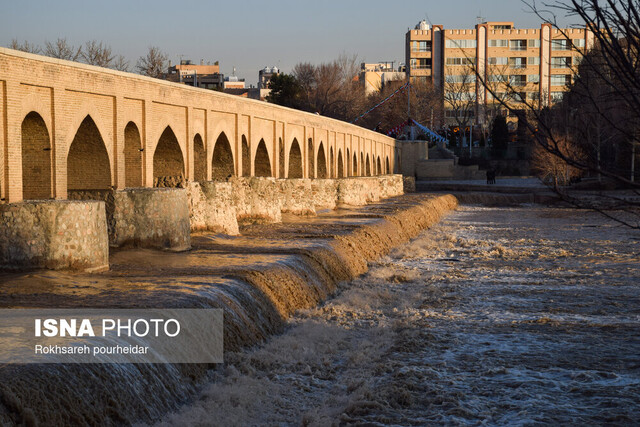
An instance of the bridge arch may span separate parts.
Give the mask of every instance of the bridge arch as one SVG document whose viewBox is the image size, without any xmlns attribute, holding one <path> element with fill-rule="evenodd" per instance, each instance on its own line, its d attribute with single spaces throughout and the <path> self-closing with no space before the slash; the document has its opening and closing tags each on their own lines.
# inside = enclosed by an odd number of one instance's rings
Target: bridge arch
<svg viewBox="0 0 640 427">
<path fill-rule="evenodd" d="M 125 187 L 142 187 L 143 161 L 143 150 L 140 133 L 137 125 L 133 121 L 129 121 L 125 127 L 124 134 L 124 160 L 125 182 Z"/>
<path fill-rule="evenodd" d="M 225 133 L 221 132 L 215 143 L 212 158 L 212 180 L 222 180 L 235 175 L 233 157 L 231 145 Z"/>
<path fill-rule="evenodd" d="M 353 172 L 352 176 L 357 177 L 358 175 L 358 167 L 357 156 L 355 152 L 353 155 L 353 157 L 352 168 Z"/>
<path fill-rule="evenodd" d="M 335 178 L 335 163 L 334 152 L 333 147 L 330 147 L 330 153 L 329 157 L 330 167 L 330 171 L 329 178 Z"/>
<path fill-rule="evenodd" d="M 26 115 L 21 126 L 22 175 L 22 185 L 23 199 L 47 199 L 52 197 L 52 179 L 51 142 L 48 129 L 44 120 L 39 113 L 32 111 Z"/>
<path fill-rule="evenodd" d="M 359 176 L 367 176 L 367 172 L 365 160 L 364 153 L 362 150 L 360 153 L 360 171 Z"/>
<path fill-rule="evenodd" d="M 315 178 L 315 158 L 314 160 L 315 153 L 313 140 L 312 138 L 308 138 L 308 148 L 307 152 L 308 162 L 308 178 Z"/>
<path fill-rule="evenodd" d="M 291 145 L 289 152 L 288 161 L 288 171 L 287 178 L 303 178 L 302 161 L 302 155 L 298 140 L 294 138 Z"/>
<path fill-rule="evenodd" d="M 350 177 L 353 175 L 352 168 L 352 163 L 351 159 L 350 152 L 349 148 L 347 148 L 346 153 L 346 158 L 347 172 L 347 176 Z"/>
<path fill-rule="evenodd" d="M 251 177 L 251 167 L 250 148 L 246 136 L 242 134 L 241 143 L 241 149 L 242 171 L 242 177 Z"/>
<path fill-rule="evenodd" d="M 323 179 L 327 178 L 327 167 L 324 146 L 323 142 L 321 140 L 319 147 L 317 157 L 317 178 L 323 178 Z"/>
<path fill-rule="evenodd" d="M 272 177 L 272 172 L 271 165 L 269 155 L 264 139 L 261 139 L 257 147 L 254 164 L 255 177 Z"/>
<path fill-rule="evenodd" d="M 381 161 L 380 156 L 377 156 L 376 167 L 376 175 L 382 175 Z"/>
<path fill-rule="evenodd" d="M 390 174 L 390 169 L 389 158 L 387 155 L 385 162 L 385 166 L 386 166 L 385 170 L 385 174 Z"/>
<path fill-rule="evenodd" d="M 370 158 L 368 153 L 367 152 L 366 159 L 366 170 L 365 175 L 368 176 L 372 176 L 371 169 Z"/>
<path fill-rule="evenodd" d="M 206 151 L 203 140 L 200 133 L 196 133 L 194 137 L 193 143 L 194 173 L 193 180 L 195 181 L 202 182 L 207 180 L 207 160 Z"/>
<path fill-rule="evenodd" d="M 337 178 L 344 178 L 344 169 L 342 151 L 340 148 L 338 151 L 338 155 L 337 162 L 338 160 L 337 167 Z"/>
<path fill-rule="evenodd" d="M 184 177 L 185 171 L 185 164 L 182 150 L 175 134 L 170 126 L 167 126 L 163 132 L 156 146 L 153 157 L 153 176 L 155 180 L 161 177 Z"/>
<path fill-rule="evenodd" d="M 67 155 L 67 190 L 98 190 L 111 189 L 112 184 L 111 173 L 111 162 L 102 136 L 96 124 L 90 115 L 86 115 L 78 128 L 70 145 Z"/>
<path fill-rule="evenodd" d="M 285 148 L 281 137 L 279 138 L 278 139 L 278 171 L 278 178 L 285 178 Z"/>
</svg>

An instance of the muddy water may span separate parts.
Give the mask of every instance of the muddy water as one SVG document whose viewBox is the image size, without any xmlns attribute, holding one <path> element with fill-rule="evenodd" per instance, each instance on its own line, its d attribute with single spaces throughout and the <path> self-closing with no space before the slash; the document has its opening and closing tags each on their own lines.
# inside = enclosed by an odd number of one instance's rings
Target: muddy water
<svg viewBox="0 0 640 427">
<path fill-rule="evenodd" d="M 367 263 L 376 259 L 431 225 L 456 204 L 454 197 L 416 196 L 402 197 L 361 208 L 327 212 L 313 218 L 289 218 L 288 223 L 250 226 L 238 237 L 205 234 L 195 235 L 192 241 L 193 250 L 185 253 L 166 253 L 148 250 L 122 250 L 110 256 L 111 271 L 94 274 L 76 274 L 60 272 L 38 271 L 20 274 L 0 274 L 0 307 L 18 308 L 39 307 L 163 308 L 222 308 L 224 312 L 224 344 L 226 352 L 233 352 L 262 342 L 270 336 L 283 330 L 289 317 L 298 310 L 312 308 L 335 292 L 338 283 L 353 279 L 367 270 Z M 0 424 L 66 425 L 71 424 L 127 424 L 139 421 L 151 422 L 192 399 L 214 372 L 208 365 L 0 365 Z"/>
<path fill-rule="evenodd" d="M 340 287 L 340 294 L 319 307 L 301 312 L 289 321 L 287 330 L 256 349 L 227 354 L 225 367 L 218 371 L 196 401 L 167 417 L 160 425 L 208 424 L 227 425 L 322 425 L 349 423 L 420 425 L 430 424 L 511 425 L 639 424 L 640 416 L 640 234 L 611 224 L 594 214 L 529 206 L 522 208 L 463 207 L 420 236 L 372 265 L 368 274 Z"/>
</svg>

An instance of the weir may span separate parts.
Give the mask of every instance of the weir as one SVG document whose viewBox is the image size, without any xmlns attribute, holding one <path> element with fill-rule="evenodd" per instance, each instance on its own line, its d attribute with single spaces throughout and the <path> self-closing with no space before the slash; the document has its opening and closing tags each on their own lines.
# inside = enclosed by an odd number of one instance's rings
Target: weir
<svg viewBox="0 0 640 427">
<path fill-rule="evenodd" d="M 223 308 L 225 313 L 225 351 L 234 351 L 262 342 L 270 335 L 281 331 L 290 315 L 297 310 L 315 306 L 334 292 L 339 282 L 349 280 L 365 272 L 368 263 L 427 228 L 458 203 L 453 196 L 407 195 L 357 208 L 351 207 L 319 212 L 314 216 L 302 217 L 284 213 L 282 223 L 259 223 L 242 228 L 242 235 L 236 236 L 196 233 L 191 238 L 191 251 L 179 253 L 136 248 L 116 251 L 110 256 L 111 270 L 93 274 L 50 271 L 4 274 L 0 276 L 0 307 L 62 307 L 143 308 L 148 307 L 189 308 L 200 307 Z M 0 420 L 4 423 L 34 423 L 45 420 L 49 423 L 131 423 L 137 421 L 151 421 L 192 398 L 207 376 L 209 366 L 191 365 L 6 365 L 0 368 Z M 45 397 L 31 391 L 43 387 L 53 391 Z"/>
</svg>

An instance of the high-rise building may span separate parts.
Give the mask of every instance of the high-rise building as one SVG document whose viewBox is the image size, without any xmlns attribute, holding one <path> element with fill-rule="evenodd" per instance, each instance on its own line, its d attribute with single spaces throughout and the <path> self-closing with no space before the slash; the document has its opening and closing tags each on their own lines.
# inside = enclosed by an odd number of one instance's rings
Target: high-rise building
<svg viewBox="0 0 640 427">
<path fill-rule="evenodd" d="M 577 66 L 582 57 L 581 52 L 593 45 L 593 33 L 583 28 L 557 29 L 546 23 L 539 28 L 527 29 L 517 29 L 512 22 L 485 22 L 472 29 L 444 29 L 442 25 L 431 26 L 422 20 L 415 28 L 406 32 L 406 54 L 407 76 L 412 83 L 427 82 L 442 90 L 445 121 L 450 124 L 460 120 L 462 114 L 471 122 L 482 123 L 485 118 L 483 113 L 497 104 L 497 97 L 516 107 L 524 101 L 541 105 L 547 105 L 560 98 L 571 82 Z M 476 71 L 485 83 L 476 78 Z"/>
</svg>

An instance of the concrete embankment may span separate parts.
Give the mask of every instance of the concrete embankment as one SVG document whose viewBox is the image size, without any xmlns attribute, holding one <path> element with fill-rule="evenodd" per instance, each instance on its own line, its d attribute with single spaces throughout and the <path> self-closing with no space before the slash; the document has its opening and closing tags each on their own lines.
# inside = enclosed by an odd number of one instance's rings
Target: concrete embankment
<svg viewBox="0 0 640 427">
<path fill-rule="evenodd" d="M 225 313 L 224 345 L 226 351 L 233 351 L 257 344 L 283 329 L 289 316 L 297 310 L 315 306 L 336 291 L 337 283 L 351 279 L 367 271 L 367 264 L 436 222 L 448 211 L 456 207 L 458 201 L 453 196 L 406 195 L 363 207 L 321 212 L 312 217 L 297 217 L 284 212 L 284 222 L 252 225 L 241 229 L 242 235 L 193 234 L 191 240 L 192 251 L 177 253 L 138 249 L 121 250 L 111 254 L 109 271 L 91 274 L 44 271 L 0 275 L 0 307 L 27 307 L 178 308 L 223 308 Z M 12 424 L 127 424 L 137 421 L 151 421 L 192 398 L 213 366 L 195 365 L 6 365 L 0 368 L 0 422 Z"/>
</svg>

